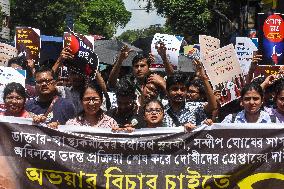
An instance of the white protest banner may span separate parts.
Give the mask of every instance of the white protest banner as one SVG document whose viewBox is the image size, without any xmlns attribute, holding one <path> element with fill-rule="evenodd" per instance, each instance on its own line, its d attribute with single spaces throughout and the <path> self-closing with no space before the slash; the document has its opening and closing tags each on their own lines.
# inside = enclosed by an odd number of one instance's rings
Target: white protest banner
<svg viewBox="0 0 284 189">
<path fill-rule="evenodd" d="M 220 40 L 216 38 L 209 36 L 203 35 L 199 35 L 200 51 L 200 53 L 201 59 L 209 53 L 220 48 Z"/>
<path fill-rule="evenodd" d="M 12 58 L 17 56 L 17 49 L 14 47 L 10 45 L 4 43 L 0 43 L 0 66 L 7 66 L 8 62 L 8 60 Z"/>
<path fill-rule="evenodd" d="M 163 62 L 159 54 L 158 53 L 156 48 L 161 42 L 165 44 L 165 46 L 167 49 L 167 56 L 171 64 L 172 64 L 175 66 L 179 65 L 178 64 L 178 60 L 180 47 L 183 39 L 183 37 L 176 36 L 172 35 L 156 33 L 152 41 L 151 47 L 151 51 L 155 58 L 155 63 L 158 65 L 151 65 L 154 67 L 163 67 Z"/>
<path fill-rule="evenodd" d="M 25 76 L 19 72 L 19 71 L 11 67 L 6 67 L 0 66 L 0 104 L 3 104 L 3 91 L 5 87 L 8 83 L 14 82 L 19 83 L 23 86 L 25 87 Z"/>
<path fill-rule="evenodd" d="M 256 43 L 253 43 L 252 39 L 245 37 L 236 37 L 236 45 L 235 47 L 240 64 L 242 71 L 245 75 L 248 73 L 253 56 L 253 52 L 258 50 L 255 44 Z"/>
<path fill-rule="evenodd" d="M 240 90 L 244 82 L 243 81 L 241 68 L 233 45 L 231 44 L 217 50 L 211 52 L 204 57 L 204 67 L 206 70 L 208 77 L 209 77 L 214 89 L 219 89 L 222 93 L 221 106 L 233 100 L 237 99 L 240 95 Z"/>
</svg>

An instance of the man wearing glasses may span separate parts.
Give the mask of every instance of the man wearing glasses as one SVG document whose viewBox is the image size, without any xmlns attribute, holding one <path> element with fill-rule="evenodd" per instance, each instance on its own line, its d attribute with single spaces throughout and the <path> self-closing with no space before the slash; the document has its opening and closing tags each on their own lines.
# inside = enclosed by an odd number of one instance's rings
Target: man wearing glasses
<svg viewBox="0 0 284 189">
<path fill-rule="evenodd" d="M 35 114 L 34 121 L 37 123 L 43 122 L 48 124 L 49 127 L 57 128 L 58 124 L 65 124 L 67 121 L 75 116 L 75 108 L 69 100 L 61 98 L 57 95 L 56 84 L 54 77 L 53 71 L 48 68 L 42 67 L 35 72 L 36 87 L 35 86 L 38 97 L 34 99 L 30 100 L 26 102 L 26 110 Z"/>
</svg>

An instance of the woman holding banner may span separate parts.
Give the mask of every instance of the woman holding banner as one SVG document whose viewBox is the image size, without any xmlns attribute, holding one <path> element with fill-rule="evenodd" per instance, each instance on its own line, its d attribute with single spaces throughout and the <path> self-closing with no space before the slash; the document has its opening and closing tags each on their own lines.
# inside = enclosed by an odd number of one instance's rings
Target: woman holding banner
<svg viewBox="0 0 284 189">
<path fill-rule="evenodd" d="M 259 85 L 255 83 L 250 83 L 243 88 L 241 92 L 240 104 L 243 108 L 244 109 L 236 114 L 230 114 L 226 116 L 222 123 L 271 123 L 276 122 L 275 117 L 276 116 L 269 115 L 266 111 L 262 110 L 263 98 L 263 91 L 260 85 Z M 203 122 L 208 125 L 212 125 L 213 124 L 212 120 L 208 119 Z"/>
<path fill-rule="evenodd" d="M 103 94 L 102 89 L 98 84 L 94 83 L 90 83 L 85 89 L 81 98 L 82 103 L 83 107 L 83 111 L 75 118 L 67 121 L 66 125 L 70 125 L 87 126 L 105 128 L 114 128 L 118 127 L 118 125 L 116 121 L 112 118 L 106 115 L 101 108 L 101 107 L 103 100 Z"/>
<path fill-rule="evenodd" d="M 26 95 L 25 89 L 22 85 L 18 83 L 13 82 L 6 85 L 3 92 L 3 99 L 5 106 L 5 111 L 0 113 L 0 115 L 5 116 L 10 116 L 27 118 L 31 116 L 30 115 L 25 109 Z"/>
<path fill-rule="evenodd" d="M 146 103 L 144 107 L 144 119 L 145 121 L 147 126 L 145 127 L 150 128 L 163 127 L 164 112 L 164 108 L 162 104 L 159 100 L 151 100 L 147 102 Z"/>
</svg>

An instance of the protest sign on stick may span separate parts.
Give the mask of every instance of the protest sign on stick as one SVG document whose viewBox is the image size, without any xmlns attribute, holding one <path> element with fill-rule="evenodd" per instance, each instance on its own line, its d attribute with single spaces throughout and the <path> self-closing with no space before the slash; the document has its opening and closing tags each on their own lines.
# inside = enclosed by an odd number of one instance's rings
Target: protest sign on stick
<svg viewBox="0 0 284 189">
<path fill-rule="evenodd" d="M 0 43 L 0 66 L 7 66 L 8 62 L 8 60 L 12 58 L 17 56 L 17 49 L 14 47 L 10 45 L 4 43 Z"/>
<path fill-rule="evenodd" d="M 268 15 L 263 13 L 259 13 L 258 16 L 258 21 L 259 25 L 258 29 L 259 47 L 259 53 L 263 55 L 262 61 L 258 64 L 263 65 L 284 65 L 284 22 L 283 18 L 284 18 L 283 14 L 279 14 L 275 13 L 276 14 Z"/>
<path fill-rule="evenodd" d="M 93 50 L 94 50 L 94 44 L 95 38 L 93 36 L 89 36 L 81 34 L 77 34 L 76 32 L 76 34 L 81 40 L 82 38 L 83 43 L 87 46 Z M 66 32 L 64 32 L 63 39 L 63 47 L 70 46 L 71 44 L 72 38 L 73 37 L 71 36 L 76 37 L 70 33 Z"/>
<path fill-rule="evenodd" d="M 200 53 L 201 59 L 209 53 L 220 48 L 220 40 L 216 38 L 209 36 L 203 35 L 199 35 L 200 51 Z"/>
<path fill-rule="evenodd" d="M 253 58 L 253 53 L 258 50 L 255 44 L 252 40 L 252 39 L 245 37 L 236 37 L 236 45 L 235 47 L 240 64 L 243 74 L 245 74 L 245 76 L 248 72 Z"/>
<path fill-rule="evenodd" d="M 161 42 L 165 44 L 165 46 L 167 49 L 167 56 L 169 60 L 169 61 L 174 67 L 178 66 L 178 60 L 180 48 L 183 38 L 184 37 L 180 37 L 172 35 L 156 33 L 152 41 L 151 47 L 151 51 L 155 58 L 155 64 L 152 64 L 151 67 L 154 68 L 164 68 L 162 59 L 161 58 L 157 51 L 157 47 L 159 46 Z"/>
<path fill-rule="evenodd" d="M 38 29 L 33 28 L 29 27 L 16 27 L 16 34 L 15 38 L 16 46 L 17 49 L 19 54 L 23 54 L 27 59 L 32 60 L 36 63 L 38 63 L 40 56 L 41 41 L 40 36 L 40 30 Z"/>
<path fill-rule="evenodd" d="M 221 90 L 221 97 L 222 95 L 221 105 L 224 105 L 229 102 L 236 99 L 240 96 L 240 91 L 244 82 L 243 83 L 243 78 L 241 68 L 233 45 L 231 44 L 217 50 L 211 52 L 205 56 L 203 61 L 204 67 L 212 85 L 215 90 Z"/>
<path fill-rule="evenodd" d="M 91 36 L 87 37 L 83 35 L 70 32 L 72 33 L 65 33 L 64 35 L 64 39 L 63 43 L 64 47 L 68 47 L 71 49 L 71 53 L 74 55 L 74 59 L 70 62 L 65 65 L 70 68 L 72 70 L 84 75 L 84 76 L 91 77 L 93 78 L 98 70 L 99 62 L 98 56 L 94 53 L 93 48 L 94 50 L 94 38 Z"/>
</svg>

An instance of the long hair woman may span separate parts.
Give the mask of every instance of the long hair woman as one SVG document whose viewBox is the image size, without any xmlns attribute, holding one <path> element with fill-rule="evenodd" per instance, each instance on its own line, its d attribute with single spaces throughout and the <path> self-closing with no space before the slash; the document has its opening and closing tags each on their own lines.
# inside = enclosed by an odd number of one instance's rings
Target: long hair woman
<svg viewBox="0 0 284 189">
<path fill-rule="evenodd" d="M 236 114 L 230 114 L 227 116 L 225 118 L 222 122 L 223 123 L 270 123 L 272 122 L 269 114 L 263 110 L 262 111 L 263 99 L 263 91 L 260 85 L 254 83 L 250 83 L 243 88 L 241 92 L 240 105 L 244 109 Z"/>
</svg>

